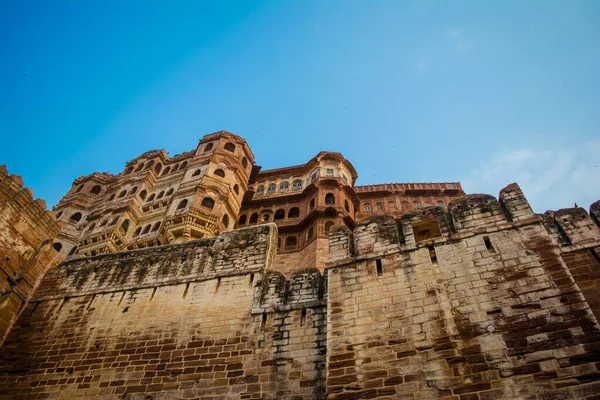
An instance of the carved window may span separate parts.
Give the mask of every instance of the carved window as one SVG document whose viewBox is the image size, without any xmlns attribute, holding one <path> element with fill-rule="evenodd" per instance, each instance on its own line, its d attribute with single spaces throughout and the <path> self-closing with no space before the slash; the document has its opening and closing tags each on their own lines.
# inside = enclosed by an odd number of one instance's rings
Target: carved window
<svg viewBox="0 0 600 400">
<path fill-rule="evenodd" d="M 311 179 L 311 183 L 312 183 L 317 180 L 317 173 L 315 172 L 316 173 L 312 174 Z"/>
<path fill-rule="evenodd" d="M 312 239 L 314 232 L 313 227 L 311 227 L 308 229 L 307 236 L 307 240 L 308 240 Z"/>
<path fill-rule="evenodd" d="M 166 167 L 162 175 L 163 176 L 165 176 L 170 173 L 171 167 Z"/>
<path fill-rule="evenodd" d="M 62 248 L 62 244 L 60 242 L 56 242 L 53 244 L 53 248 L 58 252 L 60 252 Z"/>
<path fill-rule="evenodd" d="M 225 144 L 224 149 L 231 152 L 235 152 L 235 145 L 233 143 L 229 142 Z"/>
<path fill-rule="evenodd" d="M 159 230 L 161 225 L 161 224 L 160 220 L 159 222 L 156 222 L 153 227 L 152 230 L 154 232 Z"/>
<path fill-rule="evenodd" d="M 210 143 L 206 145 L 204 149 L 204 152 L 208 152 L 208 151 L 212 150 L 213 146 L 213 145 L 214 144 Z"/>
<path fill-rule="evenodd" d="M 160 199 L 164 196 L 165 192 L 163 191 L 162 191 L 157 195 L 156 199 Z"/>
<path fill-rule="evenodd" d="M 334 169 L 328 168 L 326 170 L 326 176 L 334 176 Z"/>
<path fill-rule="evenodd" d="M 325 224 L 324 230 L 325 228 L 325 233 L 329 234 L 330 229 L 334 224 L 334 222 L 332 221 L 327 221 Z"/>
<path fill-rule="evenodd" d="M 315 207 L 315 200 L 314 198 L 312 199 L 311 200 L 309 204 L 309 210 L 313 210 Z"/>
<path fill-rule="evenodd" d="M 154 200 L 155 198 L 155 194 L 153 194 L 155 193 L 151 194 L 148 198 L 147 202 L 150 202 Z"/>
<path fill-rule="evenodd" d="M 154 170 L 157 175 L 161 172 L 162 168 L 162 165 L 161 164 L 157 164 L 154 169 Z"/>
<path fill-rule="evenodd" d="M 210 209 L 213 209 L 215 204 L 215 202 L 212 198 L 208 197 L 206 197 L 202 200 L 201 205 Z M 187 201 L 186 199 L 186 203 L 187 205 Z"/>
<path fill-rule="evenodd" d="M 295 247 L 297 244 L 297 237 L 295 236 L 288 236 L 285 241 L 285 247 L 288 248 Z"/>
<path fill-rule="evenodd" d="M 371 204 L 367 203 L 363 205 L 363 210 L 366 212 L 370 212 L 371 210 Z"/>
<path fill-rule="evenodd" d="M 282 192 L 284 192 L 288 190 L 289 188 L 289 184 L 286 180 L 285 182 L 281 182 L 279 185 L 279 190 Z"/>
<path fill-rule="evenodd" d="M 328 204 L 335 204 L 335 198 L 333 194 L 331 193 L 327 193 L 325 197 L 325 203 Z"/>
<path fill-rule="evenodd" d="M 300 211 L 298 207 L 293 207 L 289 210 L 288 214 L 288 218 L 296 218 L 300 216 Z"/>
<path fill-rule="evenodd" d="M 75 222 L 79 222 L 81 220 L 82 216 L 83 215 L 79 212 L 75 212 L 77 213 L 72 214 L 70 218 L 70 221 Z"/>
<path fill-rule="evenodd" d="M 258 222 L 258 215 L 257 213 L 253 213 L 250 218 L 249 221 L 250 224 L 253 224 Z"/>
<path fill-rule="evenodd" d="M 344 200 L 344 206 L 346 211 L 349 212 L 350 212 L 350 208 L 349 203 L 347 200 Z"/>
<path fill-rule="evenodd" d="M 414 208 L 420 208 L 421 206 L 422 205 L 418 202 L 414 202 L 413 205 Z"/>
<path fill-rule="evenodd" d="M 174 190 L 172 189 L 174 188 L 170 188 L 166 193 L 166 196 L 168 196 L 172 195 Z"/>
<path fill-rule="evenodd" d="M 180 170 L 184 170 L 187 167 L 188 163 L 189 162 L 185 161 L 180 165 Z"/>
<path fill-rule="evenodd" d="M 225 214 L 222 219 L 222 222 L 225 227 L 228 228 L 229 224 L 229 216 L 226 214 Z"/>
<path fill-rule="evenodd" d="M 135 194 L 137 192 L 138 188 L 137 186 L 135 187 L 133 187 L 130 192 L 131 195 Z"/>
<path fill-rule="evenodd" d="M 192 175 L 193 176 L 199 176 L 201 173 L 201 169 L 197 169 Z"/>
<path fill-rule="evenodd" d="M 98 195 L 101 191 L 101 187 L 99 185 L 96 185 L 91 189 L 90 193 L 95 194 L 93 195 Z"/>
<path fill-rule="evenodd" d="M 140 227 L 136 228 L 133 234 L 133 237 L 136 237 L 140 235 L 142 229 L 143 228 Z"/>
<path fill-rule="evenodd" d="M 248 162 L 246 158 L 247 157 L 243 157 L 242 162 L 241 161 L 243 168 L 246 168 L 248 164 Z"/>
<path fill-rule="evenodd" d="M 150 224 L 146 225 L 146 226 L 143 231 L 143 234 L 146 234 L 150 232 L 151 228 L 151 224 Z"/>
<path fill-rule="evenodd" d="M 113 194 L 110 195 L 108 199 L 110 201 L 114 200 L 115 196 L 114 192 Z"/>
<path fill-rule="evenodd" d="M 275 212 L 274 216 L 274 220 L 278 220 L 286 218 L 285 217 L 285 210 L 283 209 L 279 209 Z"/>
<path fill-rule="evenodd" d="M 151 169 L 154 164 L 154 161 L 152 160 L 150 161 L 146 164 L 146 168 L 147 170 Z"/>
<path fill-rule="evenodd" d="M 214 172 L 215 175 L 219 176 L 224 178 L 225 176 L 225 172 L 221 169 L 216 169 Z"/>
<path fill-rule="evenodd" d="M 81 185 L 77 188 L 76 193 L 78 193 L 83 189 L 84 185 Z"/>
<path fill-rule="evenodd" d="M 127 232 L 129 228 L 130 222 L 127 218 L 121 225 L 120 230 L 121 234 L 124 236 Z"/>
<path fill-rule="evenodd" d="M 264 186 L 262 185 L 258 187 L 256 194 L 257 195 L 259 196 L 264 194 Z"/>
<path fill-rule="evenodd" d="M 384 208 L 383 203 L 379 202 L 377 203 L 376 204 L 376 210 L 379 211 L 384 211 Z"/>
<path fill-rule="evenodd" d="M 237 194 L 239 194 L 239 187 L 236 183 L 233 187 L 234 192 Z"/>
<path fill-rule="evenodd" d="M 124 197 L 127 193 L 127 192 L 128 191 L 124 190 L 120 192 L 118 196 L 118 198 L 120 198 Z"/>
<path fill-rule="evenodd" d="M 210 198 L 207 197 L 203 199 L 202 204 L 204 206 L 211 208 L 213 208 L 214 204 L 214 201 Z M 177 207 L 177 210 L 180 210 L 186 208 L 188 201 L 187 199 L 184 199 L 180 201 Z M 209 206 L 204 203 L 206 202 L 204 201 L 209 200 L 212 202 L 212 206 Z"/>
<path fill-rule="evenodd" d="M 127 175 L 133 172 L 133 166 L 130 166 L 126 168 L 124 172 L 124 175 Z"/>
<path fill-rule="evenodd" d="M 298 190 L 302 188 L 302 181 L 300 180 L 295 180 L 294 182 L 293 180 L 292 189 L 294 190 Z"/>
<path fill-rule="evenodd" d="M 268 222 L 270 219 L 270 215 L 266 213 L 261 216 L 261 223 Z"/>
<path fill-rule="evenodd" d="M 437 204 L 437 206 L 444 208 L 445 206 L 444 202 L 442 201 L 438 201 Z"/>
<path fill-rule="evenodd" d="M 247 219 L 247 215 L 245 214 L 244 214 L 240 216 L 238 221 L 238 225 L 242 225 L 246 224 Z"/>
<path fill-rule="evenodd" d="M 142 170 L 143 169 L 145 164 L 144 163 L 140 163 L 142 164 L 139 164 L 135 171 L 136 172 L 138 172 Z"/>
<path fill-rule="evenodd" d="M 267 194 L 270 194 L 275 193 L 276 189 L 276 185 L 273 183 L 268 185 Z"/>
<path fill-rule="evenodd" d="M 342 177 L 346 184 L 349 184 L 349 180 L 347 176 L 346 175 L 342 173 Z"/>
</svg>

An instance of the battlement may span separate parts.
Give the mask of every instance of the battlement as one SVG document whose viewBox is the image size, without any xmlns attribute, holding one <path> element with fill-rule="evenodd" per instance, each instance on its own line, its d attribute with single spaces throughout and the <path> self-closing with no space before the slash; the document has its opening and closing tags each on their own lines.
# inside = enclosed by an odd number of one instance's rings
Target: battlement
<svg viewBox="0 0 600 400">
<path fill-rule="evenodd" d="M 108 254 L 89 258 L 82 258 L 65 262 L 58 268 L 49 271 L 45 279 L 45 285 L 38 290 L 35 297 L 36 301 L 59 298 L 81 296 L 178 284 L 222 278 L 230 276 L 259 273 L 270 267 L 276 251 L 277 229 L 273 223 L 254 227 L 225 232 L 214 238 L 196 240 L 183 243 Z"/>
</svg>

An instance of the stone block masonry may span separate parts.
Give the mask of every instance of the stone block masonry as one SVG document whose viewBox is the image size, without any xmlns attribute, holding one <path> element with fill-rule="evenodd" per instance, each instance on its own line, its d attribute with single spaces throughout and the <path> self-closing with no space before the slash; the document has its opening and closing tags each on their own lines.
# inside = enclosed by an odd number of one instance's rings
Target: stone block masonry
<svg viewBox="0 0 600 400">
<path fill-rule="evenodd" d="M 384 215 L 358 222 L 353 230 L 339 225 L 329 228 L 328 261 L 324 273 L 315 268 L 277 269 L 278 229 L 273 223 L 225 232 L 213 238 L 70 260 L 48 271 L 0 349 L 0 399 L 412 399 L 486 400 L 491 399 L 597 399 L 600 392 L 600 257 L 600 233 L 597 202 L 590 213 L 578 208 L 535 215 L 517 185 L 513 184 L 502 190 L 498 199 L 488 195 L 471 195 L 450 202 L 448 208 L 430 207 L 405 213 L 399 219 Z"/>
</svg>

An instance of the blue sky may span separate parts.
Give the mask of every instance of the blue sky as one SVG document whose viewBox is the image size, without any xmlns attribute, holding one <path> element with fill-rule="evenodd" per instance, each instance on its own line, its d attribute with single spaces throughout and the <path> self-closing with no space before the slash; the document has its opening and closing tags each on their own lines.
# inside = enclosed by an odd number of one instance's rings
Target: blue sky
<svg viewBox="0 0 600 400">
<path fill-rule="evenodd" d="M 536 212 L 572 206 L 574 202 L 585 207 L 600 197 L 600 2 L 592 1 L 296 1 L 1 1 L 0 6 L 0 160 L 52 207 L 62 196 L 76 177 L 97 171 L 120 172 L 128 160 L 150 149 L 163 148 L 172 155 L 195 148 L 202 135 L 223 129 L 245 136 L 263 169 L 304 163 L 322 150 L 339 151 L 354 164 L 359 174 L 358 184 L 423 181 L 461 181 L 467 192 L 496 194 L 503 186 L 518 181 Z"/>
</svg>

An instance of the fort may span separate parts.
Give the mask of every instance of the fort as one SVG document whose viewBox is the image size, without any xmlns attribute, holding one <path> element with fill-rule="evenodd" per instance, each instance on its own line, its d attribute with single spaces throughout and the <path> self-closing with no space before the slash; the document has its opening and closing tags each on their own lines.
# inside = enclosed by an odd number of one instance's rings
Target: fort
<svg viewBox="0 0 600 400">
<path fill-rule="evenodd" d="M 459 183 L 399 183 L 355 187 L 357 171 L 340 153 L 322 152 L 303 165 L 262 171 L 244 138 L 222 131 L 202 137 L 196 149 L 170 158 L 163 150 L 150 151 L 128 162 L 121 174 L 96 173 L 76 179 L 71 189 L 52 211 L 4 167 L 0 168 L 0 336 L 0 399 L 445 399 L 460 400 L 521 399 L 599 399 L 600 375 L 600 200 L 588 210 L 573 207 L 535 215 L 517 183 L 506 186 L 496 196 L 464 193 Z"/>
</svg>

